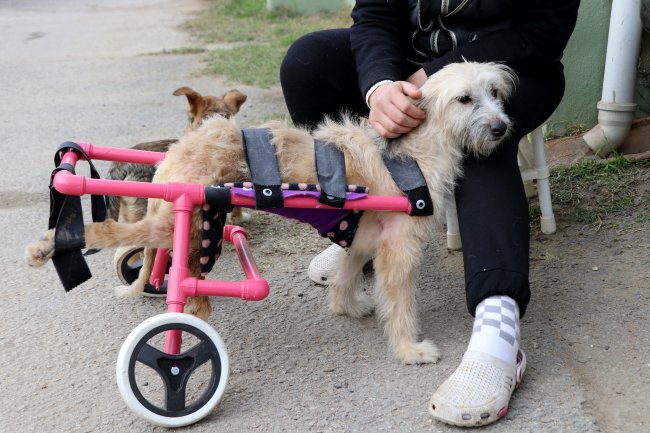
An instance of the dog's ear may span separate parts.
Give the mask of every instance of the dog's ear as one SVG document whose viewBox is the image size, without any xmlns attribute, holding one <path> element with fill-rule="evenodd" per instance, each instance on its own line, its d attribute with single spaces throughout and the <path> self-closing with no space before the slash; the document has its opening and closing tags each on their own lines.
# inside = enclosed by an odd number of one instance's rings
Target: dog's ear
<svg viewBox="0 0 650 433">
<path fill-rule="evenodd" d="M 247 97 L 246 95 L 242 93 L 235 89 L 231 89 L 223 95 L 223 99 L 227 107 L 231 114 L 235 114 L 239 112 L 241 105 L 246 101 Z"/>
<path fill-rule="evenodd" d="M 513 69 L 505 65 L 501 64 L 494 64 L 494 66 L 499 72 L 499 90 L 500 90 L 504 100 L 508 101 L 514 92 L 518 84 L 518 78 L 516 74 Z"/>
<path fill-rule="evenodd" d="M 202 95 L 187 86 L 182 87 L 177 89 L 173 93 L 173 95 L 178 96 L 185 95 L 187 98 L 191 113 L 194 117 L 204 103 Z"/>
</svg>

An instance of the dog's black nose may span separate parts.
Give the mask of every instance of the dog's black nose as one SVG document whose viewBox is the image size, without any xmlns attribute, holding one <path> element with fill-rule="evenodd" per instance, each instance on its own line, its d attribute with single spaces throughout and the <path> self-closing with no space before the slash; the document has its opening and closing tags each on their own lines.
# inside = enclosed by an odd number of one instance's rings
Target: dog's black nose
<svg viewBox="0 0 650 433">
<path fill-rule="evenodd" d="M 503 137 L 507 130 L 507 126 L 505 122 L 501 120 L 495 120 L 490 123 L 490 131 L 494 139 L 497 139 Z"/>
</svg>

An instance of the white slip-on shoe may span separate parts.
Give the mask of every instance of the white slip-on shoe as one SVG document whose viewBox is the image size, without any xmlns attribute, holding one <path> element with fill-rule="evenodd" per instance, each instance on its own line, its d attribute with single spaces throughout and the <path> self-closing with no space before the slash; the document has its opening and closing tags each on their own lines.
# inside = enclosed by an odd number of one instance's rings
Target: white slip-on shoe
<svg viewBox="0 0 650 433">
<path fill-rule="evenodd" d="M 466 352 L 458 368 L 435 392 L 430 400 L 429 411 L 433 417 L 445 423 L 465 427 L 479 426 L 492 423 L 503 417 L 507 413 L 511 396 L 514 390 L 521 384 L 526 366 L 526 357 L 523 351 L 519 350 L 516 365 L 511 365 L 483 352 L 471 351 Z"/>
<path fill-rule="evenodd" d="M 328 285 L 337 270 L 337 267 L 342 255 L 347 254 L 346 250 L 336 244 L 332 244 L 327 248 L 313 258 L 310 263 L 308 269 L 308 275 L 311 280 L 320 285 Z"/>
</svg>

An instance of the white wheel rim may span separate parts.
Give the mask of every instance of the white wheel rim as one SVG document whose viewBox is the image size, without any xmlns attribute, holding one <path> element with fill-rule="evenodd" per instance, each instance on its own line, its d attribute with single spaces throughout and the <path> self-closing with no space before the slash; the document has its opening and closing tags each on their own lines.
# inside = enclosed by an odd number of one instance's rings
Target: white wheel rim
<svg viewBox="0 0 650 433">
<path fill-rule="evenodd" d="M 224 393 L 229 373 L 229 361 L 226 347 L 218 333 L 210 325 L 194 316 L 182 313 L 164 313 L 147 319 L 135 328 L 125 340 L 118 354 L 116 373 L 116 377 L 119 390 L 127 406 L 142 418 L 154 424 L 166 427 L 180 427 L 194 423 L 208 415 L 221 399 Z M 130 384 L 129 375 L 129 364 L 133 353 L 140 340 L 154 328 L 172 323 L 177 323 L 189 325 L 198 329 L 206 335 L 216 347 L 220 355 L 221 371 L 217 388 L 213 395 L 202 407 L 191 413 L 183 416 L 175 417 L 164 416 L 153 412 L 142 404 L 135 395 Z"/>
</svg>

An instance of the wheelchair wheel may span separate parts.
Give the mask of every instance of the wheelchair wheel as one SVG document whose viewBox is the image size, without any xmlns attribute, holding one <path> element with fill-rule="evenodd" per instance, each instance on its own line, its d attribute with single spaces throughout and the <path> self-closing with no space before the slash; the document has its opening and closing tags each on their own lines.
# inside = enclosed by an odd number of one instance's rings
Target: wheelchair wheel
<svg viewBox="0 0 650 433">
<path fill-rule="evenodd" d="M 224 393 L 229 371 L 229 363 L 226 348 L 218 333 L 208 324 L 194 316 L 181 313 L 165 313 L 153 317 L 143 322 L 131 332 L 121 347 L 117 361 L 116 376 L 119 390 L 127 406 L 137 414 L 151 423 L 166 427 L 177 427 L 189 425 L 205 417 L 220 401 Z M 181 331 L 182 341 L 180 353 L 174 356 L 163 352 L 165 333 L 168 329 Z"/>
<path fill-rule="evenodd" d="M 143 254 L 144 248 L 140 247 L 121 247 L 116 250 L 113 262 L 115 271 L 122 284 L 129 285 L 137 279 L 143 260 Z"/>
<path fill-rule="evenodd" d="M 140 247 L 119 247 L 115 253 L 113 263 L 115 272 L 122 283 L 126 285 L 130 285 L 137 279 L 143 264 L 144 254 L 144 248 Z M 150 297 L 166 297 L 167 289 L 167 281 L 165 281 L 158 290 L 148 282 L 145 286 L 143 295 Z M 167 273 L 171 265 L 171 255 L 167 265 Z"/>
</svg>

